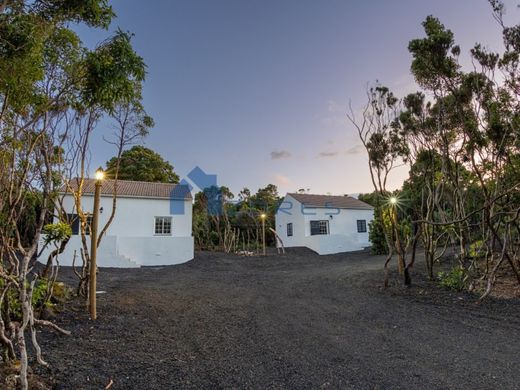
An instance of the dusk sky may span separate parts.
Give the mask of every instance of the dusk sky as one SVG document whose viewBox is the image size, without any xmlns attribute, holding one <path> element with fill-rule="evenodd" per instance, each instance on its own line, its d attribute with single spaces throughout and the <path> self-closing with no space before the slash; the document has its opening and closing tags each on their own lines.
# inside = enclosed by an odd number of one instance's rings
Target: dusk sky
<svg viewBox="0 0 520 390">
<path fill-rule="evenodd" d="M 187 0 L 142 2 L 118 0 L 111 2 L 118 16 L 109 30 L 119 28 L 135 32 L 134 45 L 149 67 L 144 90 L 144 105 L 157 124 L 143 143 L 170 161 L 181 178 L 195 166 L 218 176 L 218 184 L 228 186 L 236 195 L 243 186 L 255 191 L 269 183 L 277 184 L 280 194 L 304 188 L 313 193 L 345 194 L 372 191 L 365 152 L 361 147 L 356 133 L 344 116 L 349 98 L 356 109 L 364 104 L 366 83 L 378 79 L 400 96 L 416 89 L 409 70 L 411 59 L 407 47 L 409 40 L 424 36 L 421 23 L 427 15 L 434 15 L 455 33 L 456 42 L 462 47 L 461 60 L 469 66 L 468 51 L 478 41 L 493 49 L 501 47 L 500 31 L 486 0 L 401 0 L 397 1 L 297 0 Z M 113 147 L 98 140 L 92 150 L 93 167 L 99 166 L 114 154 Z M 108 33 L 80 28 L 80 35 L 90 47 L 107 37 Z M 516 22 L 520 13 L 516 7 L 517 1 L 507 1 L 507 20 Z M 404 166 L 391 179 L 391 188 L 399 186 L 408 173 Z"/>
</svg>

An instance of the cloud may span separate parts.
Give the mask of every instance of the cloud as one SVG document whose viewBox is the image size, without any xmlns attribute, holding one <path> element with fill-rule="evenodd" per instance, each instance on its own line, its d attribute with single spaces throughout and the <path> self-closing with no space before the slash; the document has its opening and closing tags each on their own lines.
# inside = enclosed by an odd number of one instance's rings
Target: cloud
<svg viewBox="0 0 520 390">
<path fill-rule="evenodd" d="M 340 152 L 332 150 L 327 150 L 323 151 L 318 154 L 318 158 L 330 158 L 338 156 L 343 153 L 347 155 L 356 155 L 365 153 L 365 148 L 361 145 L 356 145 L 349 148 L 343 152 Z"/>
<path fill-rule="evenodd" d="M 274 174 L 273 177 L 274 184 L 275 184 L 278 186 L 287 186 L 291 184 L 292 182 L 287 176 L 280 174 Z"/>
<path fill-rule="evenodd" d="M 325 158 L 334 157 L 338 155 L 338 152 L 334 151 L 323 151 L 319 153 L 318 157 L 323 158 Z"/>
<path fill-rule="evenodd" d="M 352 155 L 361 154 L 365 152 L 366 151 L 363 145 L 356 145 L 346 150 L 345 153 L 348 155 Z"/>
<path fill-rule="evenodd" d="M 270 153 L 272 161 L 273 160 L 290 158 L 292 156 L 291 152 L 290 152 L 286 150 L 281 150 L 279 151 L 273 151 Z"/>
</svg>

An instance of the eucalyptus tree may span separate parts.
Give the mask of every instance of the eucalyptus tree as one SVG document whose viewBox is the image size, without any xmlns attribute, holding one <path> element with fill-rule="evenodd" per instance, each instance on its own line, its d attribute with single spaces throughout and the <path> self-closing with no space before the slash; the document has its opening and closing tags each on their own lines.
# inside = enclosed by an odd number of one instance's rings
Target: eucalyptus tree
<svg viewBox="0 0 520 390">
<path fill-rule="evenodd" d="M 405 284 L 410 284 L 409 268 L 413 266 L 413 258 L 407 265 L 406 256 L 409 245 L 415 240 L 412 236 L 408 223 L 404 220 L 399 221 L 397 217 L 400 205 L 396 198 L 392 198 L 387 186 L 388 177 L 396 166 L 407 161 L 409 155 L 408 147 L 400 133 L 398 117 L 401 110 L 401 102 L 387 87 L 377 84 L 375 86 L 367 88 L 367 101 L 359 119 L 351 105 L 347 117 L 357 130 L 360 139 L 367 152 L 369 160 L 369 170 L 372 183 L 375 191 L 378 196 L 376 210 L 377 214 L 375 218 L 380 220 L 386 240 L 388 251 L 384 266 L 385 270 L 385 287 L 388 283 L 388 265 L 395 251 L 399 272 L 404 275 Z"/>
<path fill-rule="evenodd" d="M 38 275 L 34 270 L 35 262 L 41 252 L 38 245 L 48 218 L 59 200 L 58 191 L 63 185 L 68 174 L 79 171 L 84 174 L 88 167 L 88 151 L 92 132 L 101 117 L 114 115 L 119 105 L 139 101 L 135 86 L 144 80 L 145 68 L 143 60 L 133 51 L 130 41 L 130 34 L 120 31 L 93 50 L 88 50 L 82 43 L 80 37 L 69 27 L 73 23 L 83 23 L 92 28 L 107 28 L 115 14 L 106 0 L 64 2 L 57 0 L 2 0 L 0 4 L 0 112 L 0 346 L 5 362 L 20 361 L 20 387 L 27 390 L 28 352 L 26 338 L 28 333 L 38 362 L 45 365 L 36 335 L 36 326 L 46 325 L 65 333 L 69 333 L 54 324 L 36 317 L 32 303 L 33 290 L 38 287 Z M 41 198 L 29 239 L 23 239 L 23 218 L 28 200 L 35 197 Z M 66 228 L 48 226 L 45 245 L 66 240 Z"/>
<path fill-rule="evenodd" d="M 438 148 L 443 159 L 442 169 L 444 185 L 451 185 L 453 213 L 445 215 L 444 221 L 436 221 L 428 217 L 424 222 L 434 226 L 457 226 L 461 260 L 467 259 L 468 222 L 476 213 L 480 213 L 482 241 L 484 248 L 486 266 L 481 278 L 487 280 L 486 295 L 490 292 L 498 270 L 504 262 L 509 264 L 510 270 L 520 284 L 520 266 L 516 241 L 520 204 L 510 201 L 518 191 L 520 183 L 517 179 L 505 180 L 516 177 L 514 161 L 519 152 L 519 119 L 518 59 L 520 55 L 520 26 L 508 27 L 503 24 L 503 5 L 497 1 L 491 1 L 495 17 L 501 26 L 505 49 L 503 53 L 490 52 L 477 43 L 470 52 L 475 68 L 465 72 L 458 63 L 460 48 L 455 44 L 453 34 L 434 18 L 429 16 L 423 24 L 427 37 L 411 41 L 409 47 L 413 57 L 412 70 L 418 84 L 434 97 L 432 114 L 436 124 L 435 134 L 439 141 Z M 482 206 L 468 213 L 468 182 L 465 177 L 476 181 L 483 198 Z M 479 275 L 478 262 L 473 262 L 475 272 Z"/>
<path fill-rule="evenodd" d="M 110 171 L 111 177 L 116 180 L 113 195 L 111 214 L 97 241 L 98 247 L 104 234 L 113 220 L 116 212 L 117 194 L 117 181 L 125 147 L 147 135 L 149 128 L 153 125 L 153 121 L 145 112 L 141 102 L 142 98 L 141 92 L 146 73 L 146 66 L 143 59 L 134 50 L 131 43 L 131 34 L 118 30 L 115 34 L 84 55 L 80 67 L 83 76 L 79 86 L 78 99 L 75 103 L 73 114 L 74 122 L 74 136 L 68 138 L 67 148 L 69 158 L 66 163 L 68 169 L 66 185 L 67 191 L 73 195 L 76 210 L 80 223 L 80 233 L 82 246 L 80 255 L 82 261 L 81 270 L 76 273 L 79 279 L 78 292 L 87 297 L 89 293 L 88 289 L 90 255 L 88 233 L 89 229 L 88 225 L 90 210 L 85 210 L 82 203 L 84 181 L 89 172 L 90 142 L 101 119 L 112 121 L 114 129 L 112 135 L 105 139 L 116 147 L 115 165 Z"/>
</svg>

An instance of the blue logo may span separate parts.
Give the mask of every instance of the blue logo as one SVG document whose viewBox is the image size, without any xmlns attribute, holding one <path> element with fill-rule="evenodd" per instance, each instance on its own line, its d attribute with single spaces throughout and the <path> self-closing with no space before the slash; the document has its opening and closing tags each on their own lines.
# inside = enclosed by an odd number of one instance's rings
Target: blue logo
<svg viewBox="0 0 520 390">
<path fill-rule="evenodd" d="M 223 201 L 221 191 L 217 184 L 217 175 L 205 173 L 200 167 L 196 166 L 187 174 L 187 178 L 183 178 L 180 182 L 172 191 L 170 198 L 170 213 L 173 215 L 181 215 L 185 213 L 184 204 L 185 201 L 193 190 L 195 185 L 200 191 L 204 192 L 207 202 L 207 206 L 208 214 L 213 216 L 222 214 L 222 205 Z M 187 179 L 191 180 L 190 184 Z"/>
</svg>

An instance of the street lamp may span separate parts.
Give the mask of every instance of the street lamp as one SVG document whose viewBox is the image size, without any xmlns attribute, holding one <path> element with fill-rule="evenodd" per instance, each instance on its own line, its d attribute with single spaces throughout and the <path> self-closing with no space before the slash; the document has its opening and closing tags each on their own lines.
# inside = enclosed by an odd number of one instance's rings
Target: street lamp
<svg viewBox="0 0 520 390">
<path fill-rule="evenodd" d="M 263 212 L 260 216 L 262 223 L 262 238 L 263 252 L 263 256 L 266 256 L 266 251 L 265 232 L 265 224 L 266 214 L 264 213 Z"/>
<path fill-rule="evenodd" d="M 96 298 L 97 284 L 97 242 L 98 238 L 97 235 L 100 206 L 100 196 L 101 188 L 105 175 L 103 170 L 100 168 L 96 171 L 95 178 L 96 178 L 95 185 L 93 215 L 90 230 L 91 237 L 90 260 L 89 285 L 89 307 L 91 319 L 96 321 L 97 317 L 97 302 Z"/>
<path fill-rule="evenodd" d="M 392 205 L 396 205 L 398 201 L 396 197 L 392 197 L 390 198 L 390 202 Z"/>
<path fill-rule="evenodd" d="M 101 181 L 105 178 L 105 174 L 103 170 L 100 168 L 96 171 L 95 175 L 96 181 Z"/>
</svg>

